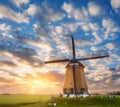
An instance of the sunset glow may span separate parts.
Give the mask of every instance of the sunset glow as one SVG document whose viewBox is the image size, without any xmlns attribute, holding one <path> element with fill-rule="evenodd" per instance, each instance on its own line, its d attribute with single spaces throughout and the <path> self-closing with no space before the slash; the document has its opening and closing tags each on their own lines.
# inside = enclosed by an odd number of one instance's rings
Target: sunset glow
<svg viewBox="0 0 120 107">
<path fill-rule="evenodd" d="M 48 85 L 48 82 L 38 80 L 34 80 L 31 85 L 33 87 L 39 88 L 43 89 L 41 88 L 46 88 L 50 87 L 50 82 Z"/>
<path fill-rule="evenodd" d="M 45 64 L 44 62 L 49 60 L 66 58 L 71 59 L 72 57 L 71 42 L 70 37 L 73 36 L 75 40 L 76 58 L 85 58 L 91 56 L 109 54 L 111 57 L 101 59 L 81 61 L 81 62 L 85 67 L 85 75 L 88 87 L 88 91 L 94 93 L 105 93 L 120 90 L 120 0 L 56 0 L 52 0 L 52 2 L 49 0 L 0 0 L 0 94 L 6 93 L 17 94 L 15 93 L 42 94 L 57 94 L 62 93 L 62 89 L 64 81 L 64 76 L 68 62 L 51 64 Z"/>
</svg>

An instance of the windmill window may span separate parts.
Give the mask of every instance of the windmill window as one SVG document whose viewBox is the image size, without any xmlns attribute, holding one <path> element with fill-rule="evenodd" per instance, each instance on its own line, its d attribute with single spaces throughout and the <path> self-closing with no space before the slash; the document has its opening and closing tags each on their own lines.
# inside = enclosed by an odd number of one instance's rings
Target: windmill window
<svg viewBox="0 0 120 107">
<path fill-rule="evenodd" d="M 70 88 L 70 93 L 73 93 L 73 88 Z"/>
</svg>

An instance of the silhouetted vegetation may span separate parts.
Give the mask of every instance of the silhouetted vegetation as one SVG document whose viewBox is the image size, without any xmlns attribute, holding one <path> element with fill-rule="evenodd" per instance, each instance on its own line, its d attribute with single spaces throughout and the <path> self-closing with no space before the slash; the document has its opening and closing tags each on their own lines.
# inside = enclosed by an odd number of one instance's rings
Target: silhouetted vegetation
<svg viewBox="0 0 120 107">
<path fill-rule="evenodd" d="M 120 95 L 120 91 L 114 91 L 110 93 L 107 94 L 110 95 Z"/>
</svg>

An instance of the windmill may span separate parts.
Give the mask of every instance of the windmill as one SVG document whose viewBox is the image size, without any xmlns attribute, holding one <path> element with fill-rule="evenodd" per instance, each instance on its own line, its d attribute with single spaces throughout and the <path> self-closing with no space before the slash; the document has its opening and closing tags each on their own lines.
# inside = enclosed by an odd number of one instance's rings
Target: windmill
<svg viewBox="0 0 120 107">
<path fill-rule="evenodd" d="M 86 58 L 77 59 L 76 57 L 75 48 L 74 39 L 75 38 L 71 37 L 72 45 L 72 52 L 73 56 L 72 59 L 61 59 L 49 61 L 45 61 L 45 64 L 51 63 L 55 63 L 68 62 L 67 67 L 66 65 L 66 70 L 64 83 L 63 90 L 63 96 L 65 97 L 69 96 L 72 97 L 81 96 L 86 97 L 84 96 L 89 96 L 88 89 L 85 78 L 84 71 L 84 65 L 81 63 L 79 62 L 81 61 L 93 59 L 104 58 L 110 56 L 108 55 L 94 56 Z"/>
</svg>

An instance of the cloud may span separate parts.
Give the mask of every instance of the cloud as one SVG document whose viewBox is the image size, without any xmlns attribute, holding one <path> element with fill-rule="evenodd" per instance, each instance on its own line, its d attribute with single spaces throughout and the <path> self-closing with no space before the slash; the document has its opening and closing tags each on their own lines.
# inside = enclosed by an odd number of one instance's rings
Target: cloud
<svg viewBox="0 0 120 107">
<path fill-rule="evenodd" d="M 99 30 L 99 27 L 97 23 L 89 23 L 89 26 L 92 31 L 96 31 Z"/>
<path fill-rule="evenodd" d="M 10 84 L 16 81 L 13 79 L 8 78 L 0 77 L 1 83 L 5 83 Z"/>
<path fill-rule="evenodd" d="M 19 75 L 15 75 L 10 72 L 4 73 L 5 79 L 4 77 L 0 77 L 1 81 L 0 82 L 0 92 L 3 93 L 3 92 L 10 93 L 28 93 L 32 94 L 31 93 L 35 94 L 36 93 L 49 94 L 53 93 L 52 94 L 58 93 L 58 95 L 61 90 L 62 85 L 63 86 L 64 75 L 59 73 L 55 71 L 50 71 L 46 73 L 44 72 L 36 72 L 36 73 L 34 72 L 35 75 L 29 74 L 31 73 L 26 73 L 24 76 L 20 77 Z M 9 78 L 6 77 L 10 76 L 9 77 Z M 30 89 L 29 91 L 27 90 Z M 12 91 L 14 90 L 15 92 Z"/>
<path fill-rule="evenodd" d="M 21 79 L 17 73 L 13 73 L 13 72 L 8 70 L 0 69 L 0 73 L 1 71 L 3 75 L 1 76 L 0 77 L 1 80 L 0 83 L 3 83 L 7 85 L 11 85 L 15 83 L 17 81 L 21 80 Z"/>
<path fill-rule="evenodd" d="M 100 6 L 95 3 L 91 2 L 88 4 L 88 9 L 91 16 L 97 16 L 101 14 L 101 10 L 102 10 Z"/>
<path fill-rule="evenodd" d="M 55 71 L 51 71 L 47 73 L 39 73 L 37 74 L 40 79 L 41 77 L 41 79 L 46 81 L 47 80 L 47 81 L 52 82 L 61 82 L 62 80 L 62 83 L 64 79 L 64 75 Z M 46 78 L 47 78 L 47 79 L 46 79 Z"/>
<path fill-rule="evenodd" d="M 107 43 L 106 45 L 106 49 L 107 48 L 110 50 L 116 50 L 116 46 L 112 43 Z"/>
<path fill-rule="evenodd" d="M 46 40 L 48 43 L 51 39 L 50 40 L 51 32 L 52 31 L 50 26 L 48 25 L 46 21 L 41 19 L 40 21 L 35 23 L 34 25 L 33 23 L 33 29 L 36 34 L 38 38 L 35 40 L 41 40 L 45 42 Z"/>
<path fill-rule="evenodd" d="M 36 55 L 37 55 L 36 51 L 31 49 L 25 48 L 26 49 L 22 49 L 10 51 L 13 55 L 20 58 L 24 61 L 29 62 L 27 63 L 31 64 L 32 67 L 35 62 L 34 58 L 31 56 Z"/>
<path fill-rule="evenodd" d="M 109 26 L 109 29 L 113 27 L 114 27 L 115 23 L 112 19 L 103 19 L 102 22 L 103 27 L 108 28 Z"/>
<path fill-rule="evenodd" d="M 120 65 L 118 65 L 116 69 L 117 69 L 118 72 L 120 72 Z"/>
<path fill-rule="evenodd" d="M 10 33 L 12 29 L 12 26 L 10 25 L 5 24 L 7 23 L 1 23 L 0 26 L 0 31 L 1 35 L 0 39 L 2 40 L 9 35 L 10 37 Z"/>
<path fill-rule="evenodd" d="M 35 58 L 29 58 L 29 60 L 26 60 L 26 58 L 21 58 L 21 56 L 17 56 L 17 55 L 11 53 L 11 52 L 7 52 L 13 56 L 11 59 L 12 60 L 6 61 L 0 61 L 0 63 L 2 66 L 1 65 L 0 70 L 5 71 L 3 72 L 8 72 L 10 76 L 21 77 L 22 77 L 26 74 L 24 73 L 29 73 L 33 75 L 33 77 L 35 73 L 34 72 L 35 68 L 36 70 L 37 68 L 36 66 L 34 69 L 34 63 L 38 62 L 37 61 L 33 59 Z M 40 68 L 39 67 L 41 66 L 38 67 L 39 69 L 36 71 L 40 71 Z"/>
<path fill-rule="evenodd" d="M 40 40 L 43 42 L 39 43 L 41 42 L 30 41 L 26 41 L 29 43 L 27 44 L 33 44 L 33 46 L 37 46 L 41 48 L 42 52 L 45 53 L 46 54 L 42 55 L 42 56 L 46 57 L 45 58 L 47 61 L 51 56 L 55 56 L 57 59 L 57 56 L 62 57 L 66 56 L 64 55 L 67 54 L 68 56 L 69 52 L 69 46 L 71 45 L 68 45 L 68 36 L 65 36 L 69 34 L 69 30 L 76 30 L 77 26 L 78 25 L 72 24 L 74 25 L 70 24 L 66 23 L 67 24 L 62 23 L 64 24 L 61 24 L 61 26 L 53 26 L 53 27 L 48 25 L 47 27 L 46 24 L 44 28 L 39 25 L 39 23 L 35 23 L 33 26 L 34 28 L 34 32 L 38 35 L 40 35 Z M 56 47 L 53 46 L 53 44 L 56 44 Z M 41 53 L 41 52 L 37 52 L 40 53 Z M 44 56 L 45 55 L 46 55 L 48 56 Z M 46 47 L 46 51 L 45 49 Z"/>
<path fill-rule="evenodd" d="M 86 32 L 90 31 L 90 26 L 89 28 L 88 24 L 84 24 L 80 27 Z"/>
<path fill-rule="evenodd" d="M 57 9 L 57 7 L 54 7 L 54 9 L 47 3 L 44 3 L 42 9 L 41 7 L 41 11 L 42 11 L 40 15 L 47 19 L 47 20 L 55 22 L 56 21 L 58 21 L 64 18 L 65 16 L 65 14 L 58 9 L 59 10 L 54 10 Z"/>
<path fill-rule="evenodd" d="M 22 75 L 19 75 L 19 73 L 13 71 L 5 70 L 3 69 L 4 72 L 8 72 L 9 76 L 13 78 L 17 78 L 15 79 L 16 81 L 14 82 L 21 80 L 23 79 L 21 79 Z"/>
<path fill-rule="evenodd" d="M 83 24 L 81 24 L 81 28 L 86 32 L 92 31 L 90 32 L 92 32 L 100 30 L 100 28 L 98 24 L 97 23 L 87 22 Z"/>
<path fill-rule="evenodd" d="M 103 39 L 101 37 L 99 33 L 98 35 L 98 32 L 93 31 L 92 34 L 94 37 L 96 41 L 95 40 L 95 44 L 101 43 Z"/>
<path fill-rule="evenodd" d="M 113 34 L 117 32 L 120 32 L 120 28 L 116 25 L 116 23 L 113 19 L 109 18 L 108 19 L 104 18 L 102 21 L 102 25 L 105 30 L 105 32 L 104 37 L 105 35 L 104 39 L 108 39 L 109 35 L 110 36 L 112 37 L 112 33 Z"/>
<path fill-rule="evenodd" d="M 72 13 L 73 9 L 73 5 L 71 4 L 64 3 L 63 5 L 63 9 L 68 13 Z"/>
<path fill-rule="evenodd" d="M 93 35 L 96 40 L 96 41 L 94 42 L 99 43 L 102 41 L 101 37 L 100 37 L 98 32 L 100 31 L 100 27 L 97 23 L 93 23 L 89 21 L 90 22 L 87 22 L 83 24 L 81 24 L 81 27 L 85 33 L 86 36 L 90 35 L 90 34 Z M 87 34 L 88 34 L 89 35 L 87 35 Z"/>
<path fill-rule="evenodd" d="M 52 46 L 52 43 L 54 42 L 50 42 L 46 40 L 47 41 L 38 42 L 40 41 L 34 41 L 30 40 L 32 41 L 28 40 L 30 41 L 26 40 L 26 43 L 31 46 L 36 47 L 36 49 L 34 51 L 37 53 L 32 55 L 33 57 L 32 61 L 33 60 L 35 56 L 36 58 L 34 59 L 39 58 L 39 60 L 42 60 L 44 56 L 44 60 L 47 60 L 51 55 L 55 55 L 55 53 L 53 53 L 54 49 Z M 47 38 L 46 37 L 46 39 L 47 39 Z M 47 42 L 47 43 L 46 44 L 46 42 Z M 36 59 L 36 61 L 37 61 L 37 60 Z"/>
<path fill-rule="evenodd" d="M 99 49 L 96 47 L 91 47 L 92 52 L 93 51 L 97 51 Z"/>
<path fill-rule="evenodd" d="M 61 11 L 58 9 L 59 10 L 55 10 L 53 9 L 55 8 L 58 8 L 54 6 L 55 7 L 50 6 L 50 4 L 46 3 L 43 3 L 40 7 L 34 4 L 29 5 L 29 8 L 24 12 L 27 13 L 27 14 L 32 16 L 36 15 L 40 18 L 41 22 L 43 20 L 44 21 L 45 20 L 49 22 L 50 21 L 54 22 L 62 19 L 65 17 L 65 14 Z"/>
<path fill-rule="evenodd" d="M 62 45 L 58 45 L 57 48 L 60 52 L 61 54 L 69 54 L 69 50 L 67 45 L 65 44 L 60 44 Z M 68 55 L 66 55 L 66 56 L 67 56 Z"/>
<path fill-rule="evenodd" d="M 77 57 L 80 56 L 86 56 L 87 54 L 85 50 L 76 50 L 76 53 Z"/>
<path fill-rule="evenodd" d="M 6 65 L 5 64 L 12 67 L 13 66 L 14 67 L 18 66 L 16 64 L 11 61 L 0 61 L 1 66 L 2 65 Z"/>
<path fill-rule="evenodd" d="M 64 3 L 62 7 L 62 8 L 66 11 L 68 18 L 72 18 L 72 17 L 77 20 L 87 20 L 88 16 L 88 11 L 84 8 L 80 8 L 82 9 L 77 8 L 74 6 L 72 5 L 74 4 L 68 3 Z"/>
<path fill-rule="evenodd" d="M 76 41 L 76 46 L 81 47 L 88 46 L 92 46 L 94 42 L 89 40 L 81 39 L 77 40 Z"/>
<path fill-rule="evenodd" d="M 11 20 L 17 23 L 29 23 L 29 18 L 24 15 L 25 14 L 18 13 L 14 11 L 8 7 L 4 6 L 5 5 L 0 5 L 0 10 L 1 8 L 0 15 L 0 19 L 5 19 L 3 18 L 10 20 Z"/>
<path fill-rule="evenodd" d="M 97 55 L 102 54 L 104 55 L 109 53 L 106 51 L 110 50 L 104 46 L 99 46 L 101 47 L 96 46 L 92 46 L 90 49 L 94 52 L 91 53 L 95 54 L 99 54 Z"/>
<path fill-rule="evenodd" d="M 8 65 L 6 66 L 16 67 L 17 66 L 12 60 L 13 56 L 7 52 L 3 51 L 0 51 L 1 52 L 0 57 L 0 62 L 1 66 Z"/>
<path fill-rule="evenodd" d="M 58 34 L 63 35 L 61 34 L 65 35 L 69 33 L 67 29 L 64 29 L 67 27 L 61 26 L 56 26 L 55 28 L 55 32 Z"/>
<path fill-rule="evenodd" d="M 113 8 L 116 12 L 118 12 L 120 8 L 120 0 L 111 0 L 111 4 Z"/>
<path fill-rule="evenodd" d="M 96 91 L 98 88 L 101 93 L 103 92 L 103 93 L 107 92 L 111 92 L 117 90 L 118 90 L 120 85 L 118 83 L 120 75 L 120 73 L 115 71 L 117 70 L 112 68 L 111 69 L 107 67 L 103 64 L 99 62 L 100 63 L 95 63 L 91 65 L 93 66 L 92 69 L 88 67 L 88 68 L 86 67 L 85 69 L 86 73 L 85 75 L 87 80 L 88 88 L 89 86 L 89 91 L 93 90 L 95 89 Z M 92 63 L 97 61 L 92 60 L 94 61 L 89 61 Z M 95 68 L 99 68 L 100 66 L 100 69 L 93 69 Z M 106 90 L 109 88 L 111 90 Z"/>
<path fill-rule="evenodd" d="M 20 8 L 22 6 L 20 5 L 27 4 L 31 1 L 27 0 L 12 0 L 12 3 L 16 5 L 16 7 Z"/>
<path fill-rule="evenodd" d="M 62 25 L 56 26 L 52 29 L 50 30 L 54 30 L 57 34 L 66 36 L 67 35 L 71 36 L 73 33 L 73 32 L 77 32 L 77 31 L 81 24 L 78 22 L 76 23 L 72 22 L 74 23 L 67 22 L 65 23 L 60 24 Z"/>
<path fill-rule="evenodd" d="M 29 7 L 25 12 L 26 13 L 29 15 L 33 16 L 37 14 L 40 10 L 40 9 L 37 5 L 33 4 L 30 4 Z"/>
<path fill-rule="evenodd" d="M 8 38 L 4 40 L 2 40 L 0 41 L 1 45 L 0 46 L 0 50 L 2 51 L 6 51 L 7 48 L 7 52 L 9 52 L 12 56 L 11 56 L 7 58 L 8 57 L 3 57 L 1 58 L 6 58 L 7 61 L 8 59 L 8 58 L 10 59 L 9 60 L 10 62 L 13 57 L 14 55 L 14 57 L 18 57 L 24 60 L 25 61 L 29 62 L 28 63 L 32 65 L 34 62 L 34 58 L 31 56 L 37 55 L 35 48 L 36 49 L 35 47 L 31 48 L 32 47 L 24 42 L 17 41 L 11 38 L 6 37 Z M 2 56 L 7 56 L 7 55 L 4 55 L 4 52 Z"/>
<path fill-rule="evenodd" d="M 2 23 L 1 25 L 0 23 L 0 30 L 3 31 L 8 31 L 12 30 L 11 25 L 7 25 L 6 23 Z"/>
</svg>

